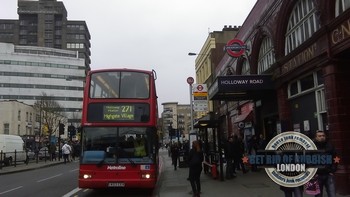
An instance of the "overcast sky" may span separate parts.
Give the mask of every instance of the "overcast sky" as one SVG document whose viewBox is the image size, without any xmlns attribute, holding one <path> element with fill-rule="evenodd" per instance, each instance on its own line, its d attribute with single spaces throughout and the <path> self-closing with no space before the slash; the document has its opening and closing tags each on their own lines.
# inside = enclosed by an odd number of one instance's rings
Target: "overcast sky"
<svg viewBox="0 0 350 197">
<path fill-rule="evenodd" d="M 153 69 L 158 73 L 157 87 L 160 109 L 163 102 L 179 102 L 179 104 L 190 104 L 189 89 L 186 79 L 190 76 L 195 77 L 195 56 L 187 56 L 189 52 L 198 53 L 206 40 L 209 32 L 221 31 L 224 25 L 242 25 L 257 0 L 178 0 L 174 1 L 166 0 L 63 0 L 65 6 L 68 13 L 68 20 L 81 20 L 86 21 L 91 37 L 91 69 L 110 68 L 124 68 Z M 18 19 L 17 10 L 17 0 L 0 0 L 0 19 Z"/>
</svg>

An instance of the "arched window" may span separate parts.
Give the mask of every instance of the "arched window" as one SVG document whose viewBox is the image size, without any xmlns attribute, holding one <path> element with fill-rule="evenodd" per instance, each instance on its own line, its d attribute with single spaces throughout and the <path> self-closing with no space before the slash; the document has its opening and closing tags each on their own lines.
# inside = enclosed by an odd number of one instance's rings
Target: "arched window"
<svg viewBox="0 0 350 197">
<path fill-rule="evenodd" d="M 346 10 L 350 8 L 350 1 L 348 0 L 336 0 L 335 13 L 336 18 L 338 16 Z"/>
<path fill-rule="evenodd" d="M 250 75 L 250 66 L 248 61 L 246 60 L 248 59 L 245 59 L 242 64 L 242 70 L 241 74 L 244 75 Z"/>
<path fill-rule="evenodd" d="M 272 42 L 270 38 L 266 36 L 263 40 L 261 45 L 259 53 L 258 66 L 258 74 L 260 74 L 262 73 L 271 67 L 271 65 L 275 63 L 275 57 L 274 55 Z"/>
<path fill-rule="evenodd" d="M 292 51 L 300 45 L 309 38 L 321 27 L 319 23 L 316 15 L 316 11 L 312 0 L 299 0 L 294 7 L 288 22 L 288 26 L 285 38 L 285 55 L 289 54 Z"/>
</svg>

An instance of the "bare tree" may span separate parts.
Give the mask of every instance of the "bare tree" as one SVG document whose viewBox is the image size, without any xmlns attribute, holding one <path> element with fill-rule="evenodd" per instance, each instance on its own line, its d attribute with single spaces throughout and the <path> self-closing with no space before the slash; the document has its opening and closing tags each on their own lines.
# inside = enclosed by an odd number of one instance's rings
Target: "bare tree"
<svg viewBox="0 0 350 197">
<path fill-rule="evenodd" d="M 64 123 L 65 119 L 65 118 L 62 114 L 62 108 L 58 102 L 54 100 L 52 96 L 48 96 L 47 94 L 43 92 L 39 100 L 38 100 L 34 103 L 34 107 L 37 113 L 41 117 L 39 118 L 40 126 L 40 136 L 42 136 L 46 135 L 44 131 L 43 133 L 43 128 L 45 128 L 41 125 L 45 125 L 46 128 L 47 126 L 47 130 L 49 138 L 50 139 L 52 135 L 56 136 L 56 132 L 58 133 L 59 122 Z"/>
</svg>

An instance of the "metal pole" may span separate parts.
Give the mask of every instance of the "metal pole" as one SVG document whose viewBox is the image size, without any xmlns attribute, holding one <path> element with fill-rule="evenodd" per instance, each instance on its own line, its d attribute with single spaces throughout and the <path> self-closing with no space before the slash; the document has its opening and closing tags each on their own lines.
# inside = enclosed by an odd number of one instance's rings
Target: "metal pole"
<svg viewBox="0 0 350 197">
<path fill-rule="evenodd" d="M 177 127 L 176 131 L 178 144 L 180 144 L 180 139 L 179 124 L 178 118 L 179 116 L 177 111 L 176 119 L 176 123 Z"/>
<path fill-rule="evenodd" d="M 192 84 L 189 84 L 190 98 L 190 114 L 191 118 L 190 116 L 191 120 L 190 118 L 191 124 L 190 133 L 194 132 L 193 131 L 193 106 L 192 91 Z"/>
<path fill-rule="evenodd" d="M 58 135 L 58 161 L 60 161 L 61 155 L 61 135 L 59 130 Z M 61 125 L 60 119 L 59 122 L 58 126 L 60 129 L 60 123 Z"/>
</svg>

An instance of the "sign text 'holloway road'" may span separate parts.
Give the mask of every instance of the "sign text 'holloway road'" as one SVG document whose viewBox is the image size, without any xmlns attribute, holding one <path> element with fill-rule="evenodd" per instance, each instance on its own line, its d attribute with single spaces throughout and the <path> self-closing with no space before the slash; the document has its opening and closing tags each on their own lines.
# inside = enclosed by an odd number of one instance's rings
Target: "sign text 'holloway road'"
<svg viewBox="0 0 350 197">
<path fill-rule="evenodd" d="M 220 80 L 221 84 L 230 85 L 247 84 L 247 85 L 252 84 L 263 84 L 264 82 L 264 80 L 262 79 L 249 79 L 251 80 L 243 79 L 245 80 L 241 79 L 243 80 L 225 80 L 221 81 Z"/>
</svg>

